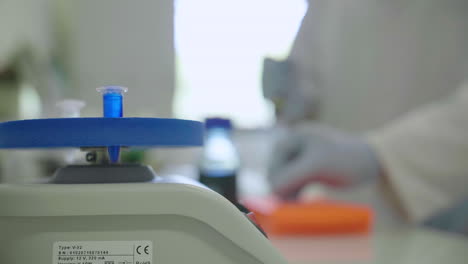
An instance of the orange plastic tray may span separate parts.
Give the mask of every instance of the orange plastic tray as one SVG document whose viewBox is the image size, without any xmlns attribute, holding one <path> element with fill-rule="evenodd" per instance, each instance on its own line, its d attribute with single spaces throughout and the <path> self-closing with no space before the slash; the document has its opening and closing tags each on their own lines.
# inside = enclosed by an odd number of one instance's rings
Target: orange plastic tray
<svg viewBox="0 0 468 264">
<path fill-rule="evenodd" d="M 255 213 L 255 217 L 259 225 L 264 229 L 267 234 L 276 235 L 319 235 L 342 234 L 367 233 L 372 229 L 373 221 L 373 210 L 369 206 L 329 200 L 320 200 L 304 202 L 280 201 L 273 198 L 252 198 L 243 200 L 244 205 L 250 210 Z"/>
</svg>

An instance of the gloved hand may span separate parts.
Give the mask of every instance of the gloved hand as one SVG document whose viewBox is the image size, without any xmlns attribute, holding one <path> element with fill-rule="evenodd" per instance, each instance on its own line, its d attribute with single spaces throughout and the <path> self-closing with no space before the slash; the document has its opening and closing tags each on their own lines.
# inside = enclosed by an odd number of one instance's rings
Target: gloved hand
<svg viewBox="0 0 468 264">
<path fill-rule="evenodd" d="M 284 198 L 292 198 L 296 196 L 303 187 L 312 182 L 319 182 L 336 187 L 353 185 L 371 179 L 375 178 L 379 175 L 380 167 L 371 147 L 365 139 L 347 134 L 322 125 L 310 125 L 293 129 L 280 136 L 274 148 L 268 171 L 268 179 L 272 186 L 274 192 Z"/>
</svg>

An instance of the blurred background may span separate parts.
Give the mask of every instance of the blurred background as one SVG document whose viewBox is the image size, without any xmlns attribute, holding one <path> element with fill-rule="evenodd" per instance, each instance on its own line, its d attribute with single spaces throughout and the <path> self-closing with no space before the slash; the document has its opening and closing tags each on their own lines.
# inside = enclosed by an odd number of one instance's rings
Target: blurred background
<svg viewBox="0 0 468 264">
<path fill-rule="evenodd" d="M 261 83 L 264 57 L 284 59 L 288 54 L 307 8 L 307 2 L 302 0 L 286 1 L 234 1 L 140 0 L 136 3 L 122 0 L 112 1 L 59 1 L 47 0 L 1 1 L 0 6 L 0 65 L 1 121 L 20 119 L 57 117 L 62 116 L 55 103 L 70 98 L 84 101 L 86 105 L 81 112 L 81 116 L 101 116 L 101 99 L 95 91 L 96 87 L 113 84 L 130 87 L 125 102 L 125 116 L 171 117 L 200 120 L 213 116 L 221 116 L 231 119 L 240 130 L 259 131 L 271 127 L 275 121 L 274 106 L 263 95 Z M 196 150 L 169 150 L 156 153 L 158 164 L 166 168 L 173 163 L 180 164 L 190 163 L 196 159 Z M 25 173 L 3 173 L 10 175 L 37 175 L 21 177 L 34 178 L 45 170 L 34 168 Z M 5 166 L 21 170 L 12 158 Z M 23 181 L 15 176 L 11 181 Z M 21 153 L 17 155 L 36 155 Z"/>
<path fill-rule="evenodd" d="M 94 88 L 106 85 L 120 85 L 130 88 L 125 98 L 125 116 L 170 117 L 199 120 L 216 116 L 231 119 L 233 126 L 233 141 L 240 157 L 239 190 L 241 195 L 266 195 L 271 191 L 266 179 L 267 169 L 274 142 L 285 126 L 307 120 L 319 121 L 350 133 L 368 133 L 414 108 L 448 95 L 450 91 L 439 87 L 456 87 L 465 77 L 468 38 L 466 18 L 467 7 L 460 1 L 375 1 L 367 0 L 345 1 L 267 0 L 137 0 L 64 1 L 58 0 L 2 0 L 0 4 L 0 121 L 35 118 L 47 118 L 64 116 L 55 105 L 66 98 L 86 102 L 80 116 L 101 116 L 101 99 Z M 1 151 L 1 182 L 24 182 L 48 177 L 65 162 L 59 154 L 49 151 Z M 156 149 L 132 157 L 152 165 L 160 175 L 176 173 L 196 177 L 201 151 L 194 149 Z M 400 223 L 379 195 L 374 184 L 364 184 L 341 192 L 328 191 L 332 197 L 371 205 L 379 211 L 378 218 L 387 224 Z M 291 61 L 295 58 L 304 58 L 303 66 L 312 73 L 302 78 L 314 80 L 308 89 L 301 89 L 301 79 L 290 81 Z M 310 34 L 299 31 L 306 13 L 320 24 Z M 322 193 L 326 187 L 312 185 L 310 193 Z M 313 45 L 301 46 L 300 40 L 314 38 Z"/>
</svg>

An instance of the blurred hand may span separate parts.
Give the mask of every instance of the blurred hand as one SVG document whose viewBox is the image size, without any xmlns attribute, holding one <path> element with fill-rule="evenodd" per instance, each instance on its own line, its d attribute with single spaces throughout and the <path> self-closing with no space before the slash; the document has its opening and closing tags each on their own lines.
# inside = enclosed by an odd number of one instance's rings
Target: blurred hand
<svg viewBox="0 0 468 264">
<path fill-rule="evenodd" d="M 284 198 L 291 198 L 296 197 L 300 190 L 309 183 L 318 182 L 326 184 L 334 187 L 340 187 L 354 185 L 370 179 L 375 178 L 379 175 L 379 164 L 371 148 L 364 139 L 344 133 L 322 125 L 312 125 L 291 130 L 280 137 L 273 150 L 272 157 L 268 172 L 268 178 L 272 186 L 274 192 Z"/>
</svg>

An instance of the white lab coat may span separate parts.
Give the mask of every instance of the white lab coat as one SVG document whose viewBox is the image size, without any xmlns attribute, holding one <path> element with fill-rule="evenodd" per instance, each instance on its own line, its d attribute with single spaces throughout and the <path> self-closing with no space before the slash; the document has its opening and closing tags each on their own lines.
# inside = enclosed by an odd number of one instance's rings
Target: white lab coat
<svg viewBox="0 0 468 264">
<path fill-rule="evenodd" d="M 306 94 L 318 95 L 320 106 L 320 121 L 347 131 L 362 132 L 377 128 L 419 106 L 444 98 L 454 92 L 465 78 L 468 49 L 468 2 L 464 0 L 310 0 L 308 12 L 303 21 L 289 58 L 296 71 L 299 88 Z"/>
<path fill-rule="evenodd" d="M 463 0 L 310 0 L 308 13 L 305 17 L 289 58 L 295 68 L 299 89 L 320 97 L 320 121 L 345 130 L 364 132 L 382 127 L 371 134 L 370 141 L 389 176 L 391 183 L 401 199 L 412 221 L 418 222 L 468 195 L 468 85 L 455 94 L 466 77 L 468 50 L 468 2 Z M 434 101 L 439 103 L 426 106 Z"/>
<path fill-rule="evenodd" d="M 369 136 L 371 144 L 373 145 L 394 190 L 402 202 L 404 208 L 409 214 L 410 220 L 417 222 L 424 220 L 442 210 L 450 207 L 468 198 L 468 83 L 452 96 L 448 100 L 419 109 L 390 124 L 376 131 Z"/>
</svg>

